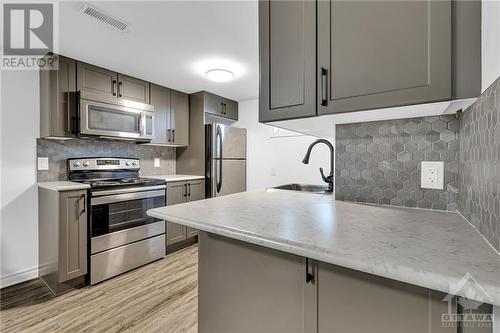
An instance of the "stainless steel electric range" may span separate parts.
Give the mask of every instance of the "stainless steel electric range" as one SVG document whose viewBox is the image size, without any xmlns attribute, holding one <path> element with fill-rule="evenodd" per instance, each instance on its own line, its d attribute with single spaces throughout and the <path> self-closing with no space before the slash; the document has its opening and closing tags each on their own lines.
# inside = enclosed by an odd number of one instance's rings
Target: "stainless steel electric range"
<svg viewBox="0 0 500 333">
<path fill-rule="evenodd" d="M 94 284 L 161 258 L 165 255 L 165 225 L 164 221 L 145 215 L 148 209 L 166 206 L 166 181 L 153 179 L 139 177 L 140 164 L 139 160 L 134 158 L 113 158 L 81 158 L 68 160 L 69 180 L 91 185 L 89 196 L 90 205 L 89 224 L 89 283 Z"/>
</svg>

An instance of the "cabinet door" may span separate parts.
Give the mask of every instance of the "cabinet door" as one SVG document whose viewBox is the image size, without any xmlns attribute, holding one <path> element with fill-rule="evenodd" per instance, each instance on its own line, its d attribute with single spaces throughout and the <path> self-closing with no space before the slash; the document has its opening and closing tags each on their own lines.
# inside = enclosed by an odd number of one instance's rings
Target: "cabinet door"
<svg viewBox="0 0 500 333">
<path fill-rule="evenodd" d="M 192 180 L 194 181 L 189 181 L 187 182 L 188 188 L 188 193 L 187 200 L 188 202 L 200 200 L 205 199 L 205 181 L 203 180 Z M 187 227 L 187 237 L 189 238 L 198 235 L 198 230 L 193 228 Z"/>
<path fill-rule="evenodd" d="M 58 69 L 49 71 L 43 70 L 40 71 L 40 131 L 41 137 L 48 137 L 52 136 L 65 137 L 71 137 L 71 110 L 76 108 L 76 100 L 73 98 L 76 91 L 76 61 L 62 56 L 53 56 L 57 59 Z"/>
<path fill-rule="evenodd" d="M 441 322 L 441 314 L 448 313 L 447 302 L 442 301 L 445 294 L 408 284 L 319 262 L 317 273 L 318 332 L 369 333 L 376 333 L 380 332 L 389 333 L 449 333 L 456 332 L 456 327 L 442 327 Z"/>
<path fill-rule="evenodd" d="M 59 196 L 59 276 L 58 275 L 59 283 L 87 274 L 87 191 L 69 191 L 67 192 L 61 192 Z"/>
<path fill-rule="evenodd" d="M 149 82 L 137 79 L 126 75 L 118 74 L 118 97 L 122 99 L 135 101 L 137 102 L 149 104 L 150 100 L 150 86 Z"/>
<path fill-rule="evenodd" d="M 223 115 L 223 102 L 221 97 L 207 92 L 205 92 L 204 95 L 204 112 L 205 112 L 216 115 L 221 116 Z"/>
<path fill-rule="evenodd" d="M 182 203 L 186 202 L 187 194 L 187 182 L 175 182 L 173 183 L 167 183 L 167 205 L 173 205 Z M 167 246 L 171 245 L 186 239 L 186 228 L 185 226 L 170 222 L 166 222 L 166 242 Z"/>
<path fill-rule="evenodd" d="M 172 136 L 172 141 L 175 145 L 184 146 L 188 146 L 189 142 L 189 95 L 175 90 L 171 90 L 171 111 L 170 116 Z"/>
<path fill-rule="evenodd" d="M 238 120 L 238 103 L 234 101 L 228 99 L 224 99 L 223 101 L 224 105 L 223 112 L 225 117 L 235 120 Z"/>
<path fill-rule="evenodd" d="M 196 180 L 188 181 L 187 183 L 188 189 L 188 193 L 187 200 L 188 202 L 200 200 L 205 199 L 205 181 L 201 179 L 200 180 Z"/>
<path fill-rule="evenodd" d="M 451 10 L 450 1 L 433 0 L 419 1 L 318 1 L 318 66 L 317 70 L 318 100 L 318 114 L 353 111 L 447 100 L 451 98 Z"/>
<path fill-rule="evenodd" d="M 305 260 L 298 256 L 212 234 L 200 232 L 199 259 L 199 277 L 198 302 L 199 306 L 198 321 L 199 332 L 209 333 L 224 332 L 252 333 L 261 332 L 277 332 L 296 333 L 309 332 L 308 311 L 313 310 L 314 305 L 307 302 L 308 294 L 315 291 L 309 289 L 311 285 L 305 282 Z"/>
<path fill-rule="evenodd" d="M 82 97 L 93 100 L 109 102 L 115 102 L 117 99 L 117 73 L 103 68 L 80 62 L 77 62 L 77 88 L 81 93 Z"/>
<path fill-rule="evenodd" d="M 170 127 L 170 89 L 156 85 L 152 84 L 151 87 L 151 98 L 150 102 L 154 107 L 154 127 L 152 143 L 155 144 L 166 144 L 170 143 L 171 138 L 169 129 Z"/>
<path fill-rule="evenodd" d="M 264 0 L 259 2 L 260 69 L 259 118 L 261 122 L 316 116 L 316 2 L 307 0 Z"/>
</svg>

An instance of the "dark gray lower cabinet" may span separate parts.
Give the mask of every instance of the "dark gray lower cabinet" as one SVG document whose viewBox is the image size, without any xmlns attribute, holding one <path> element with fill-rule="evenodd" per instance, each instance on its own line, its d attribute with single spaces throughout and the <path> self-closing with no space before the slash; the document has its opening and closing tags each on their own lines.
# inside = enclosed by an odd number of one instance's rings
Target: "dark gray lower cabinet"
<svg viewBox="0 0 500 333">
<path fill-rule="evenodd" d="M 205 198 L 205 182 L 203 178 L 198 180 L 183 181 L 167 183 L 167 206 L 193 201 L 200 200 Z M 166 243 L 167 247 L 180 243 L 188 239 L 198 235 L 198 230 L 167 221 L 166 224 Z"/>
<path fill-rule="evenodd" d="M 232 239 L 200 231 L 199 240 L 199 331 L 206 333 L 236 332 L 240 333 L 269 332 L 362 333 L 452 333 L 463 332 L 455 325 L 442 325 L 441 314 L 448 314 L 448 303 L 442 299 L 447 295 L 440 292 L 308 259 L 295 255 Z M 465 328 L 464 332 L 491 332 L 491 328 Z M 456 308 L 453 302 L 450 309 L 456 314 Z"/>
<path fill-rule="evenodd" d="M 198 326 L 199 332 L 210 333 L 236 332 L 241 333 L 272 332 L 295 333 L 304 332 L 309 324 L 305 313 L 314 309 L 306 305 L 309 284 L 304 284 L 305 266 L 304 258 L 225 238 L 201 232 L 199 238 L 200 245 L 199 256 L 199 299 Z"/>
<path fill-rule="evenodd" d="M 70 289 L 74 283 L 72 281 L 78 278 L 83 278 L 87 272 L 87 219 L 88 203 L 86 190 L 67 191 L 61 192 L 40 188 L 39 193 L 39 275 L 54 294 Z"/>
</svg>

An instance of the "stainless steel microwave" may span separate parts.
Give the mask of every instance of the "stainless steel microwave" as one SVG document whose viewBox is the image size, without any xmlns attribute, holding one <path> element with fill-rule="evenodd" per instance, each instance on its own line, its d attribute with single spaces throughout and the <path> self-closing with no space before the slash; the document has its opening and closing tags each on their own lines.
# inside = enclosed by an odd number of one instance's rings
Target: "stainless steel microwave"
<svg viewBox="0 0 500 333">
<path fill-rule="evenodd" d="M 130 102 L 129 105 L 121 105 L 105 103 L 79 98 L 79 120 L 77 126 L 77 131 L 80 136 L 97 136 L 103 138 L 130 139 L 137 141 L 149 142 L 153 137 L 153 128 L 154 114 L 147 107 L 151 108 L 151 105 L 147 105 L 140 103 Z"/>
</svg>

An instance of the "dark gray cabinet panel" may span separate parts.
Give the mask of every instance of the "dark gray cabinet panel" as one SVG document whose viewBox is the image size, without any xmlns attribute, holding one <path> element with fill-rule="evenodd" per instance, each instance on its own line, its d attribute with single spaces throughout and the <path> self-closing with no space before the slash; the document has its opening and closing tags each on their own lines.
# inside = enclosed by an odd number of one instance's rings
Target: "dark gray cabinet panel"
<svg viewBox="0 0 500 333">
<path fill-rule="evenodd" d="M 58 70 L 40 70 L 40 137 L 72 137 L 71 128 L 71 109 L 76 107 L 76 101 L 74 93 L 76 92 L 76 61 L 62 56 L 54 55 L 58 65 Z"/>
<path fill-rule="evenodd" d="M 223 116 L 234 120 L 238 120 L 238 103 L 234 101 L 227 99 L 224 98 L 222 101 L 223 105 Z"/>
<path fill-rule="evenodd" d="M 446 100 L 451 99 L 451 1 L 428 0 L 424 1 L 318 1 L 318 114 L 351 111 Z"/>
<path fill-rule="evenodd" d="M 142 103 L 149 104 L 150 100 L 150 86 L 149 82 L 148 82 L 128 76 L 122 74 L 118 74 L 118 97 L 126 100 L 130 100 Z"/>
<path fill-rule="evenodd" d="M 170 123 L 171 139 L 172 143 L 178 146 L 189 146 L 189 95 L 179 91 L 171 90 L 171 102 Z"/>
<path fill-rule="evenodd" d="M 213 94 L 206 92 L 200 92 L 196 94 L 201 94 L 203 99 L 203 104 L 204 112 L 222 117 L 229 118 L 234 120 L 238 120 L 238 103 L 235 101 Z"/>
<path fill-rule="evenodd" d="M 456 327 L 442 327 L 441 314 L 448 312 L 448 303 L 441 300 L 447 295 L 423 288 L 332 265 L 319 262 L 317 270 L 318 320 L 318 332 L 337 332 L 354 333 L 373 332 L 396 333 L 400 332 L 411 333 L 449 333 L 456 332 Z M 363 319 L 359 320 L 361 314 Z"/>
<path fill-rule="evenodd" d="M 87 274 L 87 222 L 86 191 L 70 191 L 68 192 L 61 192 L 59 196 L 59 282 L 64 282 Z"/>
<path fill-rule="evenodd" d="M 151 86 L 151 103 L 154 107 L 154 125 L 153 138 L 151 143 L 156 144 L 167 145 L 170 139 L 169 135 L 170 123 L 170 89 L 153 84 Z"/>
<path fill-rule="evenodd" d="M 298 1 L 264 0 L 259 2 L 260 67 L 260 71 L 259 118 L 261 122 L 305 117 L 316 115 L 316 2 L 306 0 Z"/>
<path fill-rule="evenodd" d="M 82 95 L 89 99 L 101 101 L 113 102 L 117 100 L 118 78 L 118 73 L 92 65 L 81 62 L 77 62 L 77 88 L 81 93 Z"/>
<path fill-rule="evenodd" d="M 294 333 L 314 331 L 308 328 L 307 316 L 306 312 L 313 308 L 307 306 L 307 296 L 310 292 L 307 288 L 311 285 L 305 283 L 305 260 L 298 256 L 211 234 L 201 232 L 199 252 L 198 326 L 199 332 L 209 333 L 232 332 L 244 333 L 267 332 L 279 332 Z"/>
<path fill-rule="evenodd" d="M 205 181 L 203 180 L 193 180 L 187 182 L 188 189 L 188 193 L 187 200 L 188 202 L 200 200 L 205 199 Z M 198 230 L 193 228 L 187 227 L 187 231 L 186 229 L 187 234 L 187 238 L 189 238 L 198 235 Z"/>
<path fill-rule="evenodd" d="M 167 205 L 173 205 L 182 203 L 186 202 L 187 194 L 187 186 L 186 182 L 176 182 L 172 183 L 167 183 L 167 200 Z M 168 246 L 177 243 L 186 239 L 186 228 L 185 226 L 170 222 L 167 222 L 166 227 L 166 245 Z"/>
</svg>

